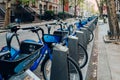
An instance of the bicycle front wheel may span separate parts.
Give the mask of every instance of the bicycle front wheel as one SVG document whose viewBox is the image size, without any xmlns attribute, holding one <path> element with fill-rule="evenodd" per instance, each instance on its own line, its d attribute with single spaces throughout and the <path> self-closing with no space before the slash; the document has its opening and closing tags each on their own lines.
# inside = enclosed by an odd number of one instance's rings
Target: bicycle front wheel
<svg viewBox="0 0 120 80">
<path fill-rule="evenodd" d="M 68 75 L 69 79 L 70 80 L 83 80 L 82 73 L 79 67 L 75 61 L 69 56 L 67 58 L 69 64 L 69 68 L 71 68 L 67 70 L 69 70 L 68 74 L 69 72 L 69 77 Z M 44 66 L 43 70 L 44 68 L 43 73 L 44 80 L 50 80 L 51 70 L 52 61 L 50 59 L 46 60 L 46 61 L 44 65 Z M 56 72 L 56 74 L 57 74 L 57 73 Z"/>
</svg>

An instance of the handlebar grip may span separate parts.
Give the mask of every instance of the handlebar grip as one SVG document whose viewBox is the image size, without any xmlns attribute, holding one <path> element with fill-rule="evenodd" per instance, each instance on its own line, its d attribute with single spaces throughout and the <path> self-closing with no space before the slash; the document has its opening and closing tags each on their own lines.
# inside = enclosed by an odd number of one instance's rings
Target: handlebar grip
<svg viewBox="0 0 120 80">
<path fill-rule="evenodd" d="M 58 23 L 51 23 L 48 25 L 56 25 Z"/>
</svg>

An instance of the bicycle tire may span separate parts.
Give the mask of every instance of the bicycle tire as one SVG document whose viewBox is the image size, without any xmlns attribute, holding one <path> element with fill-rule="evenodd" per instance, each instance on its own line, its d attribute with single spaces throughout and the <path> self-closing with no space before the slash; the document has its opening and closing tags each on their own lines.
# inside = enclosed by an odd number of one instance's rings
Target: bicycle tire
<svg viewBox="0 0 120 80">
<path fill-rule="evenodd" d="M 77 70 L 79 77 L 79 79 L 77 80 L 83 80 L 82 72 L 81 71 L 78 64 L 74 61 L 76 60 L 74 60 L 69 56 L 68 55 L 67 59 L 69 62 L 73 64 L 75 69 Z M 46 66 L 48 62 L 48 61 L 52 61 L 49 59 L 47 60 L 46 61 L 44 65 L 44 69 L 43 67 L 44 70 L 42 71 L 44 80 L 49 80 L 51 79 L 47 77 Z"/>
<path fill-rule="evenodd" d="M 94 35 L 92 31 L 88 28 L 88 30 L 91 34 L 92 36 L 89 41 L 90 42 L 94 39 Z"/>
<path fill-rule="evenodd" d="M 85 56 L 84 60 L 85 59 L 83 63 L 79 65 L 81 66 L 78 67 L 82 68 L 85 67 L 88 61 L 88 54 L 86 50 L 82 44 L 78 43 L 78 47 L 79 46 L 83 49 L 84 53 L 84 58 Z"/>
</svg>

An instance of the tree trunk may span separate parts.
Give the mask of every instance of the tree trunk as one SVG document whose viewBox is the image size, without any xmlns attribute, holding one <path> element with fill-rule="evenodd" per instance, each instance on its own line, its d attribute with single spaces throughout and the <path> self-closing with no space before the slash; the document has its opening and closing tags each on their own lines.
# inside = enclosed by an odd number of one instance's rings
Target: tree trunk
<svg viewBox="0 0 120 80">
<path fill-rule="evenodd" d="M 96 0 L 97 6 L 100 13 L 100 7 L 98 1 L 99 0 Z"/>
<path fill-rule="evenodd" d="M 10 11 L 11 13 L 10 9 L 11 5 L 9 0 L 7 0 L 6 3 L 6 9 L 5 18 L 4 25 L 5 29 L 10 22 L 10 14 L 11 16 Z"/>
<path fill-rule="evenodd" d="M 111 21 L 112 21 L 110 15 L 110 10 L 108 6 L 110 5 L 108 3 L 107 0 L 106 1 L 107 13 L 108 17 L 109 25 L 110 32 L 113 33 L 114 32 L 113 29 L 113 25 Z"/>
<path fill-rule="evenodd" d="M 110 16 L 109 15 L 109 20 L 111 24 L 109 24 L 110 30 L 112 33 L 113 31 L 113 35 L 116 40 L 117 36 L 119 39 L 119 29 L 118 18 L 117 17 L 115 4 L 114 0 L 107 0 L 107 3 Z M 112 23 L 112 27 L 111 25 Z"/>
<path fill-rule="evenodd" d="M 98 0 L 96 0 L 97 5 L 99 10 L 100 16 L 100 18 L 102 18 L 103 8 L 103 0 L 100 0 L 100 4 L 99 5 Z"/>
<path fill-rule="evenodd" d="M 65 9 L 64 8 L 65 4 L 65 0 L 63 0 L 62 5 L 63 3 L 62 7 L 63 5 L 63 21 L 65 18 Z"/>
<path fill-rule="evenodd" d="M 63 14 L 64 12 L 65 1 L 63 0 Z"/>
<path fill-rule="evenodd" d="M 76 0 L 75 0 L 75 4 L 74 11 L 74 16 L 76 19 L 76 11 L 77 5 L 76 4 Z"/>
</svg>

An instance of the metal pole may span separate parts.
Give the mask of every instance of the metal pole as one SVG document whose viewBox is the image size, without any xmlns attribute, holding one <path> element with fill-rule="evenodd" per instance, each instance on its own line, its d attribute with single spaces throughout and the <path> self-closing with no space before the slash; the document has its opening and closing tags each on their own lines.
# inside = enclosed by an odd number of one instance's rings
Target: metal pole
<svg viewBox="0 0 120 80">
<path fill-rule="evenodd" d="M 63 19 L 65 19 L 64 16 L 65 18 L 64 14 L 64 10 L 65 0 L 63 0 Z"/>
</svg>

